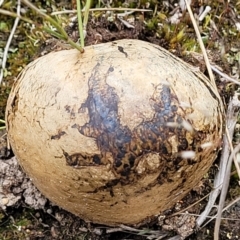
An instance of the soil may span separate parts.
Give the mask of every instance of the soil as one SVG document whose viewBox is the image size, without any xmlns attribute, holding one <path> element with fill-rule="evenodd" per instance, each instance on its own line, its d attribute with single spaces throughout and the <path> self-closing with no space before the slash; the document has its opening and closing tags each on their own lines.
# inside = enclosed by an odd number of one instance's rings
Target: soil
<svg viewBox="0 0 240 240">
<path fill-rule="evenodd" d="M 7 147 L 7 136 L 3 130 L 0 134 L 0 239 L 91 239 L 95 240 L 126 239 L 186 239 L 190 240 L 213 239 L 214 219 L 201 229 L 196 229 L 196 217 L 203 211 L 207 201 L 205 197 L 211 190 L 214 178 L 218 169 L 218 159 L 204 178 L 185 198 L 160 216 L 152 223 L 139 228 L 135 227 L 120 226 L 115 228 L 88 223 L 53 204 L 38 191 L 20 167 L 14 155 Z M 200 51 L 188 14 L 183 11 L 181 16 L 176 21 L 171 23 L 170 19 L 176 10 L 175 1 L 164 1 L 168 5 L 154 1 L 139 1 L 138 6 L 131 6 L 130 1 L 126 1 L 127 6 L 152 9 L 153 12 L 137 12 L 123 18 L 124 21 L 118 19 L 115 15 L 99 13 L 92 14 L 89 20 L 86 39 L 86 45 L 94 44 L 127 38 L 144 40 L 162 46 L 188 62 L 198 67 L 207 75 L 203 59 L 186 53 L 186 51 Z M 195 14 L 199 14 L 201 7 L 210 4 L 212 8 L 210 17 L 201 23 L 199 25 L 203 39 L 208 39 L 205 43 L 210 56 L 211 62 L 220 67 L 224 73 L 234 76 L 240 74 L 239 63 L 240 45 L 239 40 L 240 34 L 235 25 L 240 13 L 240 3 L 232 0 L 230 4 L 214 1 L 192 1 L 192 7 Z M 41 34 L 35 48 L 26 40 L 29 29 L 25 31 L 19 29 L 11 45 L 11 49 L 18 49 L 16 54 L 11 52 L 7 65 L 8 73 L 4 80 L 0 93 L 0 119 L 4 118 L 6 100 L 14 78 L 26 64 L 33 59 L 52 51 L 70 47 L 62 41 L 57 40 L 44 33 Z M 220 239 L 240 239 L 239 223 L 240 219 L 240 202 L 237 202 L 223 214 L 220 233 Z M 36 1 L 37 6 L 47 9 L 49 13 L 55 8 L 60 9 L 64 6 L 70 9 L 75 8 L 75 2 L 61 1 L 54 2 Z M 236 86 L 232 84 L 227 84 L 220 81 L 220 77 L 216 75 L 219 91 L 226 105 Z M 240 188 L 238 184 L 238 177 L 233 172 L 226 205 L 240 194 Z M 68 34 L 75 42 L 78 38 L 78 30 L 76 21 L 65 22 L 66 16 L 63 20 Z M 12 30 L 8 26 L 4 34 L 0 33 L 0 49 L 7 42 L 6 34 Z M 32 46 L 25 53 L 19 45 L 24 43 Z M 31 30 L 32 38 L 40 36 L 37 30 Z M 2 22 L 6 21 L 10 27 L 12 23 L 11 17 L 6 17 Z M 110 7 L 119 7 L 118 3 L 113 2 Z M 41 25 L 43 21 L 36 16 L 36 21 Z M 234 143 L 238 142 L 238 135 L 236 131 Z M 158 14 L 152 14 L 156 8 Z M 28 16 L 33 16 L 31 12 L 27 12 Z M 24 54 L 25 62 L 21 60 Z M 13 58 L 17 59 L 14 63 Z"/>
</svg>

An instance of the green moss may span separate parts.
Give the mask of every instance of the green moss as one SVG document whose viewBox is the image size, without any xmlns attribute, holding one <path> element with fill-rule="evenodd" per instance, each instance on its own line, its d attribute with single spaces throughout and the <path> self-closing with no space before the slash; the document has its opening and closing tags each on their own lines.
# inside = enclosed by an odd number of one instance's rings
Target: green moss
<svg viewBox="0 0 240 240">
<path fill-rule="evenodd" d="M 22 212 L 20 212 L 15 215 L 17 216 L 8 216 L 4 214 L 0 214 L 0 222 L 1 220 L 0 229 L 0 239 L 3 240 L 8 240 L 17 239 L 22 240 L 20 239 L 25 239 L 31 235 L 30 231 L 29 230 L 33 224 L 32 223 L 33 216 L 32 215 L 33 211 L 30 209 L 26 209 Z"/>
<path fill-rule="evenodd" d="M 151 31 L 156 30 L 157 30 L 158 26 L 158 24 L 159 22 L 157 17 L 153 17 L 153 18 L 146 21 L 146 28 Z"/>
<path fill-rule="evenodd" d="M 37 23 L 33 25 L 20 20 L 13 38 L 11 42 L 10 48 L 8 52 L 8 59 L 6 65 L 6 69 L 4 70 L 4 74 L 3 85 L 1 86 L 0 97 L 0 119 L 4 118 L 5 107 L 9 91 L 15 79 L 19 73 L 33 58 L 38 52 L 40 46 L 44 40 L 44 35 L 42 32 L 41 27 L 43 23 L 43 20 L 33 12 L 29 9 L 25 15 L 24 15 Z M 15 19 L 11 17 L 7 16 L 1 15 L 0 28 L 0 53 L 2 57 L 3 55 L 4 49 Z M 1 8 L 12 12 L 16 12 L 16 1 L 5 1 Z"/>
</svg>

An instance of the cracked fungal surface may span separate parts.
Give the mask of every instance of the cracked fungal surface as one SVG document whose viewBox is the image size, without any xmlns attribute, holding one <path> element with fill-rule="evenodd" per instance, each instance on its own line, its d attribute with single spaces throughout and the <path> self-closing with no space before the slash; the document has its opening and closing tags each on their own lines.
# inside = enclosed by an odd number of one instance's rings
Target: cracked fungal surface
<svg viewBox="0 0 240 240">
<path fill-rule="evenodd" d="M 200 145 L 198 145 L 194 138 L 199 142 L 200 139 L 196 137 L 194 129 L 188 131 L 183 124 L 186 113 L 180 104 L 176 95 L 169 85 L 160 83 L 153 87 L 152 95 L 149 99 L 150 105 L 154 113 L 152 118 L 147 120 L 145 119 L 132 130 L 128 126 L 121 123 L 121 118 L 118 107 L 120 99 L 114 88 L 107 84 L 106 79 L 109 73 L 114 71 L 114 67 L 109 67 L 104 78 L 100 76 L 99 69 L 101 66 L 97 63 L 93 70 L 88 82 L 89 89 L 87 98 L 80 108 L 80 112 L 87 112 L 89 116 L 89 122 L 81 126 L 77 124 L 72 125 L 72 128 L 76 128 L 80 134 L 95 139 L 101 154 L 87 155 L 80 153 L 75 153 L 71 155 L 64 151 L 63 153 L 68 164 L 75 167 L 100 165 L 109 163 L 109 154 L 114 160 L 113 165 L 113 169 L 116 174 L 120 174 L 120 178 L 125 178 L 132 180 L 137 177 L 136 168 L 140 159 L 146 154 L 153 153 L 159 155 L 162 161 L 161 166 L 165 165 L 165 169 L 167 169 L 168 162 L 177 169 L 183 159 L 177 153 L 188 150 L 201 151 Z M 159 173 L 159 180 L 168 177 L 162 173 Z M 195 164 L 193 160 L 191 164 Z"/>
<path fill-rule="evenodd" d="M 135 40 L 124 40 L 87 47 L 83 56 L 73 49 L 50 53 L 30 63 L 20 76 L 12 90 L 9 97 L 6 116 L 8 135 L 13 150 L 23 168 L 43 194 L 56 204 L 88 221 L 109 225 L 130 224 L 140 224 L 172 206 L 190 191 L 207 171 L 216 157 L 222 135 L 222 102 L 213 86 L 202 74 L 158 46 Z M 181 153 L 190 151 L 195 152 L 191 158 Z"/>
</svg>

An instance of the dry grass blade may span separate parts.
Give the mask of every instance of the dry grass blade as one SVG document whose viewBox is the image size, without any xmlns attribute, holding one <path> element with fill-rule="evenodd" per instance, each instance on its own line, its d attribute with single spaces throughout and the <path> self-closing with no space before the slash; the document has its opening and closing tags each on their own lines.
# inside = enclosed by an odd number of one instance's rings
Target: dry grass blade
<svg viewBox="0 0 240 240">
<path fill-rule="evenodd" d="M 2 61 L 2 67 L 0 73 L 0 85 L 2 81 L 4 76 L 4 73 L 6 65 L 8 53 L 13 37 L 19 22 L 20 18 L 18 17 L 17 16 L 15 20 L 10 34 L 7 42 L 5 47 Z M 20 15 L 21 6 L 21 2 L 22 1 L 18 0 L 17 7 L 17 15 Z"/>
<path fill-rule="evenodd" d="M 147 228 L 143 229 L 138 229 L 128 226 L 122 224 L 119 228 L 111 228 L 105 231 L 108 233 L 117 232 L 125 232 L 137 235 L 140 235 L 146 237 L 146 239 L 154 239 L 159 240 L 164 238 L 169 234 L 165 231 L 153 230 Z"/>
<path fill-rule="evenodd" d="M 100 11 L 125 11 L 142 12 L 150 12 L 153 10 L 149 9 L 139 9 L 135 8 L 137 9 L 131 8 L 92 8 L 94 9 L 89 9 L 89 12 Z M 50 14 L 53 15 L 68 14 L 77 13 L 77 11 L 75 10 L 66 10 L 62 11 L 56 11 Z M 84 9 L 81 11 L 83 12 L 86 10 Z"/>
<path fill-rule="evenodd" d="M 233 159 L 235 166 L 238 176 L 239 180 L 240 178 L 240 168 L 236 157 L 234 156 L 233 155 Z M 231 150 L 232 153 L 234 149 L 233 150 L 232 142 L 232 138 L 229 134 L 228 128 L 227 130 L 226 128 L 226 133 L 229 143 Z M 239 102 L 238 99 L 237 101 Z M 240 111 L 240 109 L 239 111 L 238 114 Z"/>
<path fill-rule="evenodd" d="M 223 141 L 223 145 L 222 154 L 220 159 L 220 163 L 219 170 L 215 178 L 214 183 L 214 188 L 210 194 L 209 199 L 207 205 L 202 213 L 197 220 L 197 226 L 201 227 L 203 223 L 206 219 L 213 207 L 217 198 L 218 197 L 221 190 L 223 184 L 223 180 L 226 172 L 227 165 L 227 161 L 229 157 L 231 148 L 231 139 L 232 139 L 239 111 L 239 103 L 238 96 L 236 93 L 233 98 L 229 103 L 226 120 L 226 127 L 229 134 L 224 136 Z M 230 137 L 230 142 L 229 140 Z"/>
<path fill-rule="evenodd" d="M 214 66 L 212 64 L 211 66 L 212 70 L 216 73 L 222 77 L 223 77 L 224 80 L 228 82 L 231 82 L 235 84 L 240 85 L 240 81 L 237 80 L 233 78 L 222 72 Z"/>
<path fill-rule="evenodd" d="M 191 19 L 195 32 L 197 36 L 198 41 L 205 61 L 209 76 L 213 86 L 214 86 L 217 91 L 217 88 L 214 77 L 211 67 L 210 62 L 207 55 L 206 50 L 203 43 L 198 27 L 196 21 L 194 17 L 190 6 L 187 0 L 185 0 L 185 3 Z"/>
<path fill-rule="evenodd" d="M 32 24 L 34 24 L 32 23 L 34 22 L 29 19 L 24 17 L 19 14 L 9 11 L 2 9 L 0 9 L 0 14 L 8 16 L 15 18 L 19 18 L 19 19 L 29 23 Z"/>
<path fill-rule="evenodd" d="M 238 198 L 234 200 L 221 211 L 223 212 L 225 211 L 237 202 L 240 201 L 240 197 L 238 197 Z M 231 218 L 223 217 L 220 219 L 224 220 L 235 221 L 240 221 L 240 219 L 238 218 Z M 216 219 L 217 215 L 217 214 L 213 216 L 207 216 L 207 218 L 211 219 L 203 226 L 205 226 L 211 221 L 214 219 Z M 188 213 L 189 216 L 196 216 L 196 217 L 200 215 L 198 214 Z M 178 215 L 183 215 L 186 213 L 181 213 Z"/>
<path fill-rule="evenodd" d="M 228 189 L 230 178 L 231 168 L 233 159 L 236 154 L 236 153 L 240 151 L 240 144 L 238 144 L 233 151 L 230 156 L 227 163 L 227 166 L 223 182 L 221 194 L 219 203 L 217 216 L 215 224 L 214 233 L 214 240 L 218 240 L 219 238 L 219 234 L 221 219 L 222 212 Z"/>
</svg>

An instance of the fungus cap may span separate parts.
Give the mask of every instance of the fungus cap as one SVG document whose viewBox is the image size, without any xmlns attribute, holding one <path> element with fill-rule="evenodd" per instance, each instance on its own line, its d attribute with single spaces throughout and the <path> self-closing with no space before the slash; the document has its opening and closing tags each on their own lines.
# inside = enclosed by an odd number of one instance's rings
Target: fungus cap
<svg viewBox="0 0 240 240">
<path fill-rule="evenodd" d="M 88 221 L 110 225 L 127 224 L 131 225 L 144 223 L 163 211 L 171 207 L 188 193 L 200 180 L 207 171 L 216 157 L 222 134 L 222 103 L 218 94 L 208 79 L 195 68 L 185 63 L 160 47 L 149 43 L 136 40 L 122 40 L 86 47 L 84 55 L 75 50 L 65 50 L 50 53 L 33 61 L 22 71 L 13 87 L 9 97 L 6 114 L 8 136 L 14 152 L 23 168 L 43 194 L 56 204 Z"/>
</svg>

